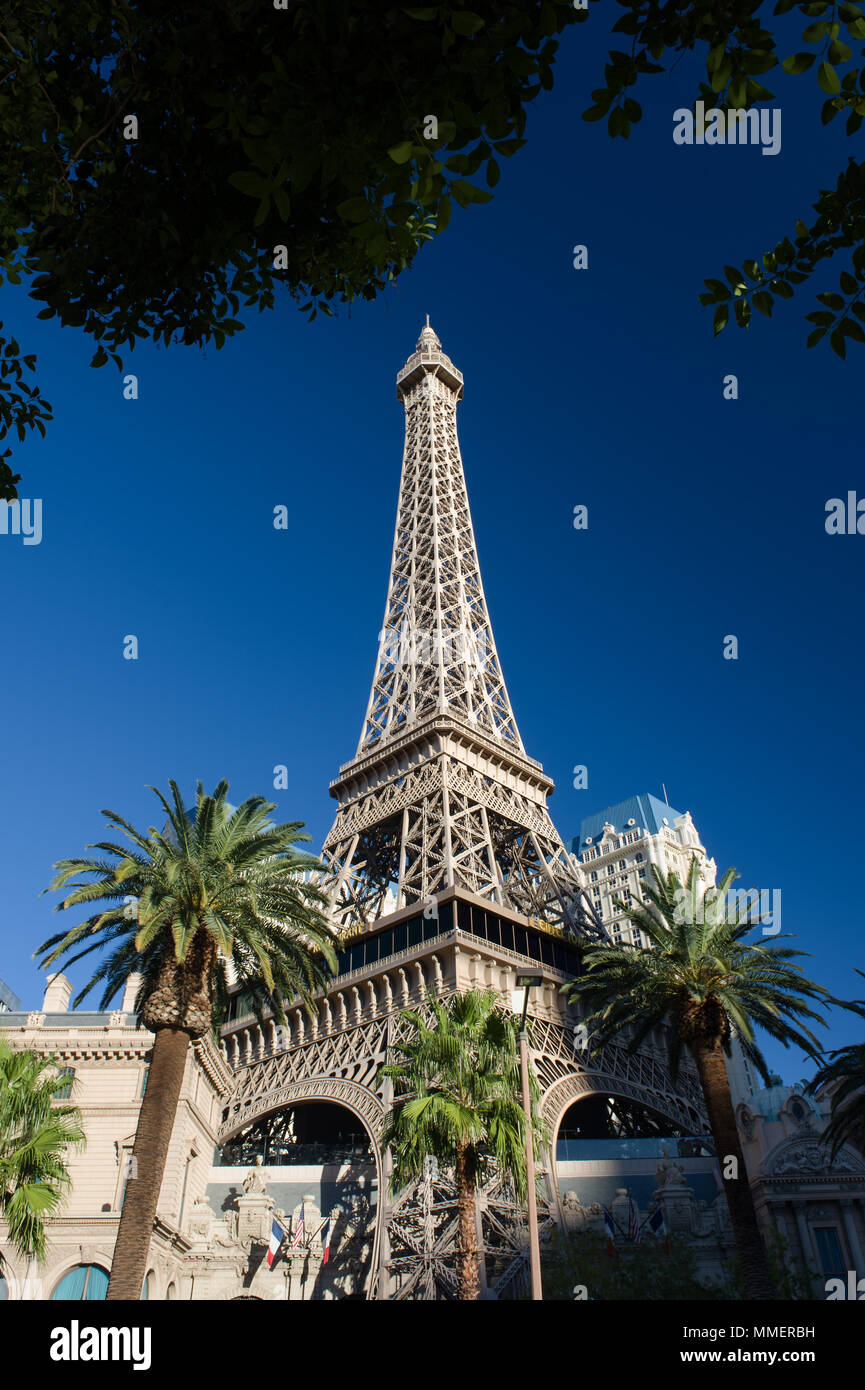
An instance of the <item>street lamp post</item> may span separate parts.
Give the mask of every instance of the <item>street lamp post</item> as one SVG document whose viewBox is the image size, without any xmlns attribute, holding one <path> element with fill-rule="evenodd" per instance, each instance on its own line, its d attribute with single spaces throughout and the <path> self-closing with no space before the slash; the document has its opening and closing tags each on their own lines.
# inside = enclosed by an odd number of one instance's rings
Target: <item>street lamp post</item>
<svg viewBox="0 0 865 1390">
<path fill-rule="evenodd" d="M 541 983 L 540 976 L 517 975 L 517 990 L 523 990 L 522 1012 L 519 1035 L 520 1060 L 522 1089 L 522 1100 L 525 1119 L 525 1142 L 528 1216 L 532 1299 L 538 1301 L 543 1299 L 542 1291 L 534 1161 L 534 1142 L 529 1081 L 527 1032 L 527 1012 L 530 988 Z"/>
</svg>

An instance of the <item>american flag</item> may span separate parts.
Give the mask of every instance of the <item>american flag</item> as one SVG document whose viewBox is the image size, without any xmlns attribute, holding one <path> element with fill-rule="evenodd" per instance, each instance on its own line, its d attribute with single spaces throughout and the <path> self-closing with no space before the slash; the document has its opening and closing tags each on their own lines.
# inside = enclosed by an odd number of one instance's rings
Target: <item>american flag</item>
<svg viewBox="0 0 865 1390">
<path fill-rule="evenodd" d="M 637 1244 L 641 1242 L 641 1229 L 633 1203 L 629 1195 L 629 1238 L 633 1243 Z"/>
<path fill-rule="evenodd" d="M 304 1231 L 304 1222 L 303 1213 L 302 1211 L 294 1235 L 292 1243 L 294 1247 L 299 1246 L 302 1240 Z"/>
</svg>

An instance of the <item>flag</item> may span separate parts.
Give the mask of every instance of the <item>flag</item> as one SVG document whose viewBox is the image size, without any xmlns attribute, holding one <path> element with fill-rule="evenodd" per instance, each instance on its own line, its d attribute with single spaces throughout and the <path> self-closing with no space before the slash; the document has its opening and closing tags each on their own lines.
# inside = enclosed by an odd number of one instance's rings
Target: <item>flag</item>
<svg viewBox="0 0 865 1390">
<path fill-rule="evenodd" d="M 304 1229 L 304 1223 L 303 1212 L 301 1212 L 296 1230 L 294 1235 L 292 1244 L 295 1247 L 299 1246 L 303 1237 Z"/>
<path fill-rule="evenodd" d="M 324 1227 L 321 1236 L 323 1253 L 322 1260 L 323 1265 L 328 1263 L 334 1223 L 332 1218 L 329 1218 Z"/>
<path fill-rule="evenodd" d="M 666 1226 L 662 1207 L 658 1207 L 649 1219 L 648 1225 L 653 1234 L 657 1235 L 663 1232 L 664 1236 L 664 1245 L 665 1249 L 668 1254 L 670 1249 L 669 1242 L 669 1237 Z"/>
<path fill-rule="evenodd" d="M 633 1243 L 637 1244 L 641 1242 L 641 1231 L 636 1212 L 629 1194 L 629 1238 Z"/>
<path fill-rule="evenodd" d="M 269 1268 L 272 1267 L 274 1260 L 285 1237 L 286 1231 L 279 1222 L 274 1218 L 272 1225 L 267 1254 L 267 1264 Z"/>
<path fill-rule="evenodd" d="M 603 1208 L 604 1220 L 608 1238 L 607 1245 L 607 1252 L 611 1257 L 615 1255 L 615 1225 L 611 1214 L 605 1205 Z"/>
</svg>

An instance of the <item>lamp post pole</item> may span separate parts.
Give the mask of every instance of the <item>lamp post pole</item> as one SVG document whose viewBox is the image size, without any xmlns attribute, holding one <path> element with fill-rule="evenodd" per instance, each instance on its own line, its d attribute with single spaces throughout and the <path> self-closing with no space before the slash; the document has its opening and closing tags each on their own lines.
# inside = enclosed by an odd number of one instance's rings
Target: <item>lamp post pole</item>
<svg viewBox="0 0 865 1390">
<path fill-rule="evenodd" d="M 541 1277 L 534 1160 L 534 1142 L 529 1082 L 527 1028 L 527 1011 L 530 986 L 535 979 L 520 981 L 524 987 L 524 998 L 519 1040 L 523 1106 L 525 1118 L 525 1143 L 529 1239 L 532 1299 L 539 1302 L 543 1300 Z"/>
</svg>

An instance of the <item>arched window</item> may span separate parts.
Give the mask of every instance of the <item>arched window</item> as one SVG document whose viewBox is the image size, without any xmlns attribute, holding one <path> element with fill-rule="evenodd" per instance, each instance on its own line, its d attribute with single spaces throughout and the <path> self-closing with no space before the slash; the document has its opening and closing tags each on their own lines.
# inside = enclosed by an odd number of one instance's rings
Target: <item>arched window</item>
<svg viewBox="0 0 865 1390">
<path fill-rule="evenodd" d="M 8 1286 L 1 1273 L 0 1275 L 0 1301 L 6 1301 L 9 1297 Z"/>
<path fill-rule="evenodd" d="M 177 1291 L 177 1285 L 172 1281 L 168 1286 L 165 1297 L 166 1300 L 171 1301 L 176 1300 L 178 1296 Z"/>
<path fill-rule="evenodd" d="M 109 1278 L 108 1273 L 98 1265 L 79 1265 L 68 1272 L 56 1287 L 52 1296 L 53 1301 L 86 1301 L 105 1300 Z"/>
<path fill-rule="evenodd" d="M 142 1301 L 147 1301 L 151 1294 L 155 1278 L 153 1270 L 147 1272 L 143 1282 L 141 1298 Z"/>
</svg>

